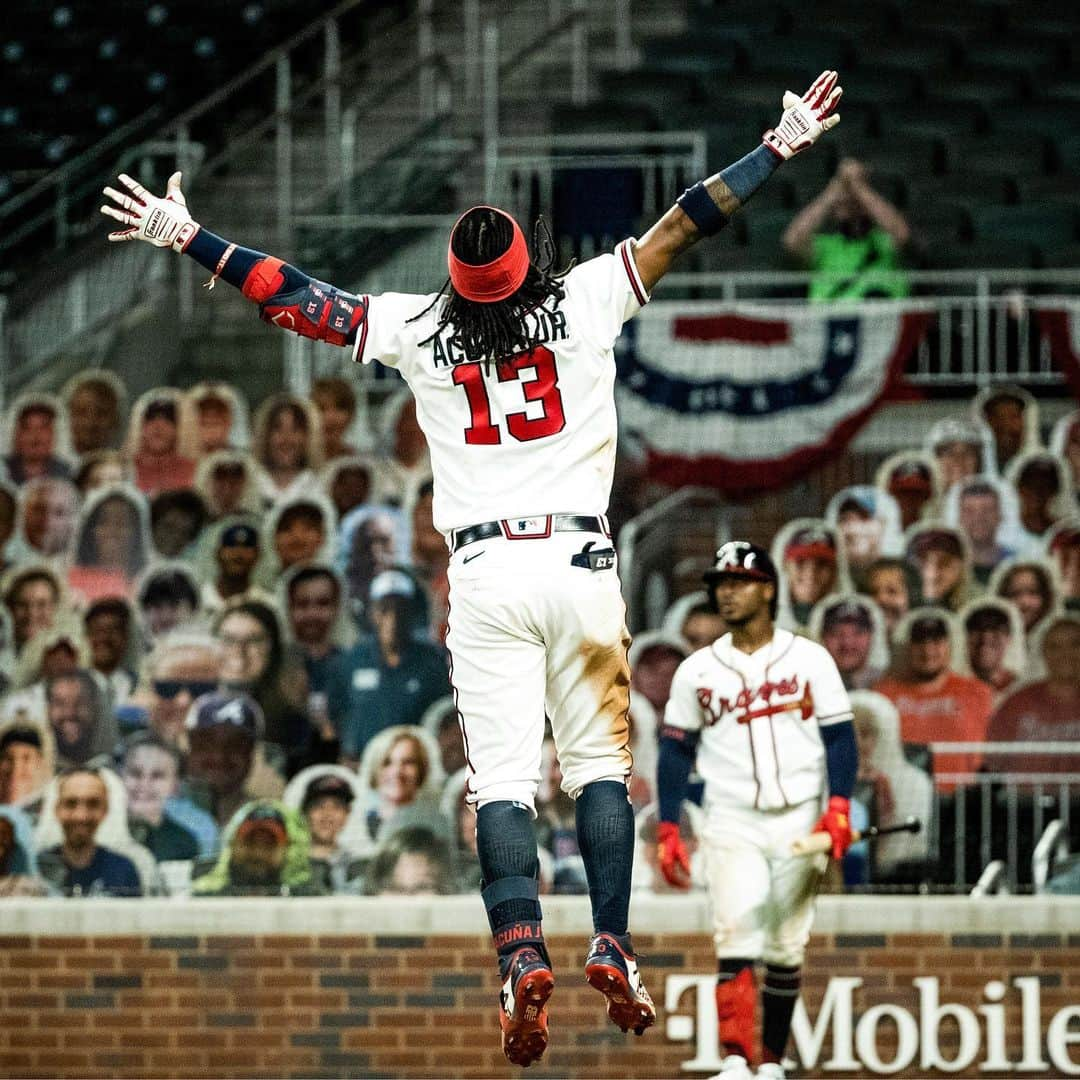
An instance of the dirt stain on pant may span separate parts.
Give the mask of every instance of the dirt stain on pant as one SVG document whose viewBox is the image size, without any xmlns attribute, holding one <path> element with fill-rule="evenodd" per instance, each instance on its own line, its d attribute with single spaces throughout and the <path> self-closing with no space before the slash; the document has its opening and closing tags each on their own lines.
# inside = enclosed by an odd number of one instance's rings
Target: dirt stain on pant
<svg viewBox="0 0 1080 1080">
<path fill-rule="evenodd" d="M 594 689 L 598 703 L 597 716 L 607 722 L 612 738 L 613 746 L 625 754 L 628 771 L 633 760 L 629 750 L 630 730 L 628 718 L 630 699 L 630 668 L 628 658 L 628 650 L 631 640 L 625 625 L 622 629 L 620 644 L 614 646 L 586 640 L 579 646 L 583 667 L 583 680 Z"/>
</svg>

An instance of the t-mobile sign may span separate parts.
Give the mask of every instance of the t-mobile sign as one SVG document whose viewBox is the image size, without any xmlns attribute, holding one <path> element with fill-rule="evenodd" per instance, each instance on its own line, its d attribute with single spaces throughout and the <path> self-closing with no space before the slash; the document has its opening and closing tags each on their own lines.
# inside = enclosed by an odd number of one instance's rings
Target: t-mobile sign
<svg viewBox="0 0 1080 1080">
<path fill-rule="evenodd" d="M 920 1003 L 914 1012 L 897 1004 L 881 1003 L 856 1016 L 853 997 L 864 981 L 858 977 L 832 977 L 813 1021 L 800 999 L 793 1018 L 791 1045 L 795 1064 L 816 1074 L 863 1072 L 878 1075 L 931 1076 L 956 1073 L 975 1065 L 979 1072 L 1043 1073 L 1053 1076 L 1080 1076 L 1080 1004 L 1070 1004 L 1057 1011 L 1043 1029 L 1040 980 L 1034 977 L 1014 977 L 1009 985 L 997 979 L 986 982 L 977 1008 L 941 1000 L 938 977 L 929 976 L 912 979 Z M 665 985 L 666 1035 L 672 1042 L 694 1040 L 694 1055 L 680 1066 L 684 1072 L 714 1073 L 721 1067 L 715 1001 L 715 975 L 669 975 Z M 1015 1010 L 1020 1014 L 1020 1046 L 1006 1047 L 1006 1034 Z M 951 1057 L 942 1050 L 940 1034 L 944 1024 L 947 1030 Z M 678 1012 L 687 990 L 694 993 L 688 1011 Z M 879 1046 L 879 1034 L 884 1031 L 888 1037 Z M 826 1044 L 831 1049 L 823 1061 Z"/>
</svg>

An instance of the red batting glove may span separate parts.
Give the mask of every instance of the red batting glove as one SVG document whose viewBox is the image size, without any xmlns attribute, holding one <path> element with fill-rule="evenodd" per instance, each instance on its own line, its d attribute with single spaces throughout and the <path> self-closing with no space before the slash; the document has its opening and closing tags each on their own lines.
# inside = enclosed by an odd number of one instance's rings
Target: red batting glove
<svg viewBox="0 0 1080 1080">
<path fill-rule="evenodd" d="M 659 822 L 657 830 L 658 855 L 661 871 L 666 881 L 675 888 L 688 889 L 690 885 L 690 865 L 688 853 L 680 835 L 678 824 L 671 822 Z"/>
<path fill-rule="evenodd" d="M 819 818 L 812 831 L 827 833 L 832 840 L 831 857 L 837 860 L 842 858 L 852 843 L 852 832 L 850 822 L 850 802 L 848 798 L 837 796 L 830 796 L 826 812 Z"/>
</svg>

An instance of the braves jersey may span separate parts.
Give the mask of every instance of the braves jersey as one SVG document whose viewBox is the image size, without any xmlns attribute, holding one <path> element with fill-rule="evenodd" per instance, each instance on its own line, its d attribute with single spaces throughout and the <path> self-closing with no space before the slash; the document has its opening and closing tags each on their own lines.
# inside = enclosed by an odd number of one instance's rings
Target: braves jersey
<svg viewBox="0 0 1080 1080">
<path fill-rule="evenodd" d="M 565 299 L 539 307 L 525 317 L 539 329 L 540 346 L 498 364 L 463 356 L 452 341 L 452 326 L 435 334 L 441 303 L 410 323 L 435 297 L 390 293 L 362 298 L 367 311 L 357 329 L 353 359 L 366 363 L 377 360 L 399 371 L 415 394 L 417 418 L 429 444 L 434 482 L 433 519 L 444 536 L 455 529 L 495 519 L 534 517 L 557 513 L 605 514 L 615 465 L 617 429 L 614 396 L 614 344 L 622 325 L 649 300 L 632 257 L 632 239 L 572 269 L 563 279 Z"/>
<path fill-rule="evenodd" d="M 826 788 L 825 754 L 819 728 L 852 719 L 852 709 L 834 660 L 821 645 L 777 627 L 771 641 L 750 655 L 734 648 L 730 633 L 688 657 L 676 670 L 663 724 L 700 733 L 696 767 L 706 784 L 706 805 L 751 807 L 760 810 L 779 810 L 821 796 Z"/>
</svg>

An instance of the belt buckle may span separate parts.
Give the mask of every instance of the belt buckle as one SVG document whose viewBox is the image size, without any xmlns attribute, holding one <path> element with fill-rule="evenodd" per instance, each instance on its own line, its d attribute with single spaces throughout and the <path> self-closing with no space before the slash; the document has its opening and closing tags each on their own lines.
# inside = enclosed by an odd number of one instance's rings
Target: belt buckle
<svg viewBox="0 0 1080 1080">
<path fill-rule="evenodd" d="M 509 540 L 550 538 L 552 531 L 552 515 L 537 517 L 522 517 L 510 519 L 501 519 L 500 523 L 504 536 Z"/>
</svg>

